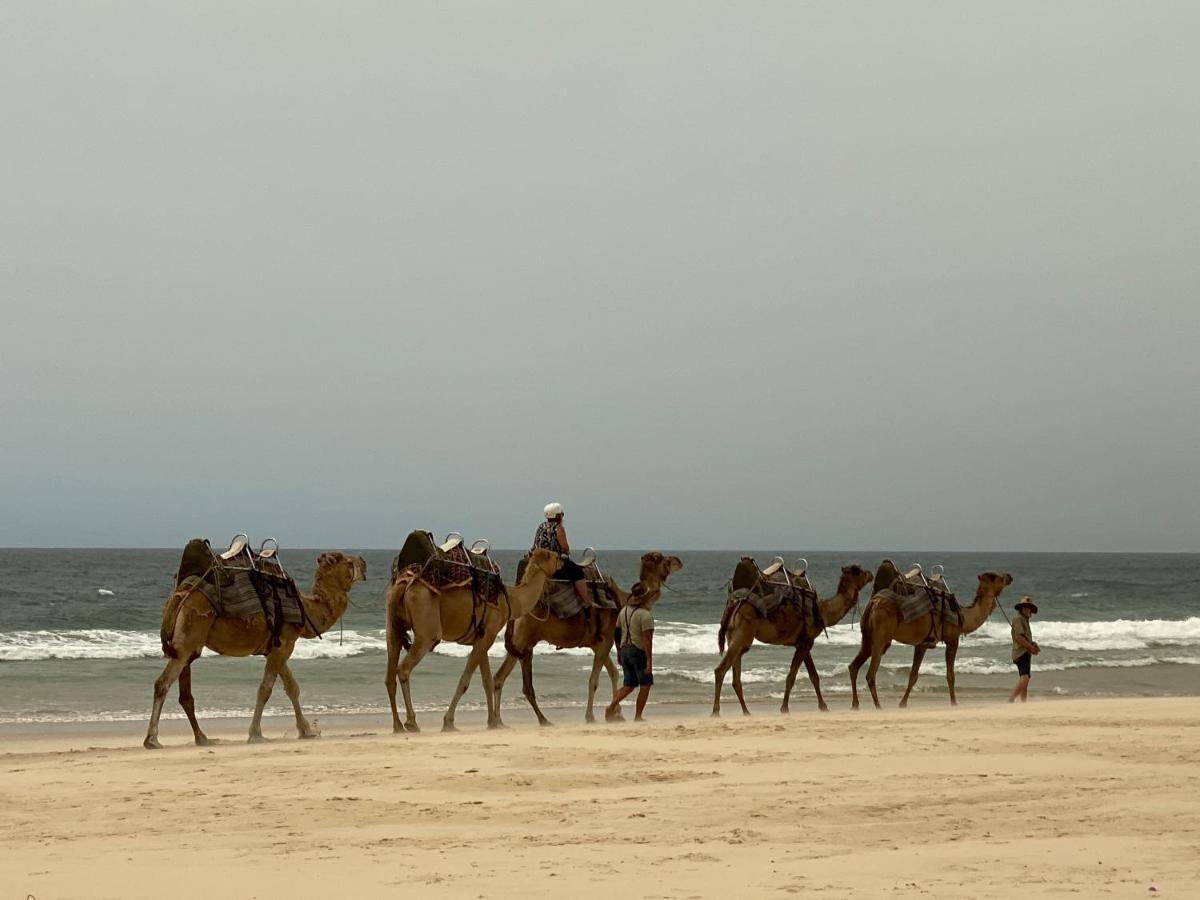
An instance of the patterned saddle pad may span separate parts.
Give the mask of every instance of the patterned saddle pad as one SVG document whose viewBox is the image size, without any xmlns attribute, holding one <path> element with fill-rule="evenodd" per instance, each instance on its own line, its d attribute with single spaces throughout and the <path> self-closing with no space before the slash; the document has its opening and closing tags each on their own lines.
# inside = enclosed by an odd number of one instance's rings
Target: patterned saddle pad
<svg viewBox="0 0 1200 900">
<path fill-rule="evenodd" d="M 301 626 L 305 619 L 302 599 L 294 579 L 287 573 L 278 557 L 278 544 L 270 538 L 255 552 L 244 535 L 237 535 L 227 551 L 216 552 L 207 539 L 194 538 L 185 546 L 176 576 L 176 587 L 190 585 L 204 594 L 219 616 L 241 618 L 264 615 L 271 635 L 271 646 L 277 646 L 283 624 Z"/>
<path fill-rule="evenodd" d="M 564 619 L 574 617 L 584 608 L 571 582 L 551 579 L 548 583 L 543 595 L 543 599 L 555 617 Z M 612 596 L 599 568 L 594 562 L 583 566 L 588 591 L 595 605 L 604 609 L 618 609 L 619 605 L 616 598 Z M 518 564 L 517 577 L 518 583 L 523 576 L 527 562 L 525 557 Z"/>
<path fill-rule="evenodd" d="M 505 592 L 499 565 L 491 558 L 485 542 L 479 541 L 469 549 L 460 536 L 455 535 L 440 545 L 435 542 L 431 533 L 417 529 L 410 534 L 392 563 L 392 578 L 393 582 L 404 572 L 418 573 L 421 579 L 435 588 L 470 585 L 490 603 L 495 603 L 499 595 Z"/>
<path fill-rule="evenodd" d="M 752 557 L 743 557 L 736 566 L 730 589 L 730 597 L 734 602 L 744 600 L 754 607 L 763 617 L 770 617 L 785 603 L 794 605 L 805 620 L 821 625 L 820 615 L 816 592 L 804 571 L 789 572 L 777 562 L 763 571 Z"/>
<path fill-rule="evenodd" d="M 876 575 L 876 596 L 884 596 L 896 604 L 900 611 L 902 621 L 907 624 L 933 612 L 933 630 L 939 634 L 946 624 L 961 626 L 961 610 L 956 597 L 942 578 L 936 575 L 926 581 L 917 569 L 902 575 L 890 560 L 884 560 Z"/>
</svg>

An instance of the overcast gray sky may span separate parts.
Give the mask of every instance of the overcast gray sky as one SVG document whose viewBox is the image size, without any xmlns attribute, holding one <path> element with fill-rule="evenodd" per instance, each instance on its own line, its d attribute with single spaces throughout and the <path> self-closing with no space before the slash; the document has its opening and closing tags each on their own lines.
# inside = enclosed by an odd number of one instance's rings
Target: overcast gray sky
<svg viewBox="0 0 1200 900">
<path fill-rule="evenodd" d="M 573 542 L 601 547 L 1196 550 L 1200 528 L 1197 466 L 1200 309 L 1200 8 L 1194 3 L 419 3 L 6 3 L 0 9 L 0 545 L 178 545 L 192 535 L 277 534 L 287 546 L 392 547 L 414 526 L 490 537 L 499 546 L 526 546 L 548 499 L 563 501 Z"/>
</svg>

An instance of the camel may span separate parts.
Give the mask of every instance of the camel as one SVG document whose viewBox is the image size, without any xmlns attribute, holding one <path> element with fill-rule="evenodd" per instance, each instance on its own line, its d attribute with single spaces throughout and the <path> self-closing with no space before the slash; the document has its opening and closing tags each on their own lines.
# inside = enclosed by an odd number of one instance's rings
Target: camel
<svg viewBox="0 0 1200 900">
<path fill-rule="evenodd" d="M 524 616 L 537 605 L 548 582 L 561 566 L 561 556 L 549 550 L 539 549 L 532 552 L 520 583 L 506 589 L 495 605 L 477 603 L 469 585 L 433 588 L 412 572 L 401 573 L 386 593 L 386 626 L 388 661 L 385 681 L 392 713 L 394 733 L 419 731 L 410 693 L 410 676 L 422 658 L 447 636 L 454 642 L 472 647 L 454 695 L 443 719 L 443 731 L 456 731 L 454 720 L 456 707 L 467 689 L 475 670 L 479 668 L 488 708 L 488 728 L 501 727 L 493 690 L 493 680 L 487 653 L 509 620 Z M 401 685 L 407 718 L 401 723 L 396 706 L 396 681 Z M 401 648 L 406 651 L 403 661 L 399 660 Z M 411 628 L 413 635 L 411 643 L 407 634 Z"/>
<path fill-rule="evenodd" d="M 571 618 L 560 619 L 552 615 L 543 600 L 529 613 L 508 623 L 504 638 L 507 655 L 495 678 L 495 703 L 498 717 L 504 683 L 517 663 L 521 664 L 523 693 L 537 717 L 539 724 L 544 726 L 552 724 L 544 715 L 537 704 L 533 683 L 533 650 L 538 643 L 545 641 L 559 648 L 587 648 L 593 651 L 594 659 L 589 679 L 585 720 L 589 723 L 595 722 L 594 701 L 601 668 L 606 670 L 611 680 L 614 698 L 618 687 L 618 673 L 610 655 L 619 608 L 627 604 L 630 595 L 619 588 L 611 578 L 605 577 L 606 584 L 620 606 L 616 610 L 597 609 L 601 639 L 595 641 L 595 628 L 590 627 L 582 610 Z M 657 551 L 644 554 L 641 558 L 639 581 L 642 591 L 658 591 L 670 575 L 683 567 L 682 561 L 676 556 L 667 557 Z"/>
<path fill-rule="evenodd" d="M 723 655 L 715 670 L 715 689 L 712 716 L 719 716 L 721 692 L 726 671 L 733 667 L 733 687 L 744 715 L 750 715 L 743 693 L 741 679 L 741 660 L 756 639 L 765 644 L 795 647 L 785 687 L 780 713 L 789 713 L 789 699 L 801 662 L 805 665 L 821 711 L 829 711 L 820 691 L 820 677 L 811 657 L 811 650 L 819 632 L 814 623 L 802 617 L 795 604 L 784 603 L 766 619 L 748 602 L 729 602 L 726 607 L 718 635 L 718 646 Z M 857 606 L 860 592 L 874 577 L 856 564 L 842 568 L 837 590 L 832 597 L 817 600 L 825 626 L 837 624 L 851 609 Z"/>
<path fill-rule="evenodd" d="M 876 677 L 882 657 L 893 641 L 914 646 L 914 657 L 907 688 L 900 703 L 900 708 L 905 708 L 918 676 L 921 663 L 926 652 L 932 645 L 927 642 L 932 632 L 931 612 L 909 623 L 902 623 L 898 605 L 891 599 L 876 593 L 868 603 L 861 620 L 862 642 L 858 653 L 849 665 L 852 693 L 852 709 L 858 709 L 857 674 L 867 658 L 871 660 L 866 679 L 875 707 L 881 708 L 876 688 Z M 989 572 L 978 575 L 978 585 L 973 604 L 961 608 L 962 626 L 945 622 L 940 635 L 945 642 L 946 676 L 951 705 L 956 705 L 954 663 L 961 636 L 977 631 L 994 611 L 1001 593 L 1014 580 L 1010 574 Z"/>
<path fill-rule="evenodd" d="M 271 635 L 264 614 L 241 618 L 219 616 L 203 593 L 189 586 L 176 588 L 164 606 L 161 630 L 162 648 L 168 660 L 161 675 L 155 680 L 153 707 L 143 747 L 159 750 L 158 726 L 163 704 L 172 683 L 179 679 L 179 702 L 188 717 L 197 746 L 211 743 L 198 724 L 191 687 L 191 666 L 204 647 L 225 656 L 265 655 L 266 663 L 249 732 L 249 743 L 262 742 L 261 719 L 277 677 L 281 678 L 294 710 L 299 737 L 305 740 L 319 736 L 301 711 L 299 686 L 287 663 L 299 638 L 314 639 L 334 625 L 347 609 L 351 585 L 366 578 L 366 562 L 359 556 L 348 556 L 339 552 L 326 552 L 318 557 L 311 596 L 301 595 L 309 622 L 302 627 L 285 624 L 279 636 L 279 646 L 269 649 Z"/>
</svg>

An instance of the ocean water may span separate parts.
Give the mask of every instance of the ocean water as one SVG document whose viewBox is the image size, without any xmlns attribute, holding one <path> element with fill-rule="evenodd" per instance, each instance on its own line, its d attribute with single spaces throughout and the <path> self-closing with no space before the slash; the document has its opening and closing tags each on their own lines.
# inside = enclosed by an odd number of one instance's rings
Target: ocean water
<svg viewBox="0 0 1200 900">
<path fill-rule="evenodd" d="M 1044 653 L 1035 659 L 1033 692 L 1056 694 L 1200 694 L 1200 555 L 963 553 L 895 551 L 797 552 L 763 551 L 674 551 L 685 561 L 656 610 L 654 703 L 711 703 L 717 634 L 728 579 L 739 557 L 748 552 L 764 564 L 777 555 L 809 558 L 811 578 L 823 597 L 833 593 L 840 566 L 855 562 L 873 570 L 885 555 L 900 563 L 942 564 L 961 601 L 970 602 L 978 573 L 988 570 L 1010 572 L 1015 580 L 1002 599 L 1008 614 L 1021 594 L 1035 595 L 1041 609 L 1032 626 Z M 0 550 L 0 724 L 145 720 L 154 680 L 162 666 L 157 623 L 178 562 L 178 550 Z M 383 595 L 393 550 L 359 551 L 368 562 L 368 582 L 356 586 L 343 624 L 319 640 L 299 642 L 293 660 L 305 707 L 312 715 L 386 712 Z M 1008 626 L 999 610 L 981 630 L 963 640 L 956 663 L 959 698 L 1002 696 L 1014 681 Z M 192 668 L 200 718 L 240 717 L 251 713 L 263 660 L 223 658 L 208 652 Z M 591 652 L 557 651 L 542 645 L 533 663 L 539 702 L 552 718 L 581 716 Z M 414 700 L 426 725 L 436 725 L 460 674 L 467 648 L 442 644 L 418 667 L 413 680 Z M 849 704 L 846 667 L 859 642 L 858 626 L 847 619 L 819 639 L 813 653 L 829 703 Z M 778 703 L 791 654 L 788 649 L 756 645 L 744 660 L 743 681 L 749 701 Z M 879 688 L 885 704 L 899 699 L 911 660 L 911 648 L 895 645 L 884 658 Z M 940 647 L 927 655 L 914 703 L 946 703 L 944 663 Z M 635 578 L 639 552 L 607 552 L 599 557 L 603 569 L 627 587 Z M 318 550 L 284 550 L 281 559 L 306 590 Z M 815 708 L 812 691 L 802 669 L 792 700 L 793 712 Z M 524 707 L 518 671 L 505 687 L 505 708 Z M 290 705 L 278 684 L 267 713 L 290 716 Z M 477 679 L 459 708 L 480 709 L 485 702 Z M 500 550 L 495 555 L 510 579 L 519 553 Z M 727 677 L 723 701 L 727 713 L 737 708 Z M 172 695 L 163 715 L 183 717 Z M 495 667 L 504 654 L 499 641 L 491 652 Z M 609 695 L 603 675 L 598 700 Z"/>
</svg>

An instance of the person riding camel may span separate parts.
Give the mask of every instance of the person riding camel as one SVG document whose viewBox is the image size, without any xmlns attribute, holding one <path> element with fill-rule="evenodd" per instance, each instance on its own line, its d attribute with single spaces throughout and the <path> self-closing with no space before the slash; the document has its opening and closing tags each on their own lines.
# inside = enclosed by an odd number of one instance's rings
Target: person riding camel
<svg viewBox="0 0 1200 900">
<path fill-rule="evenodd" d="M 538 527 L 534 537 L 532 549 L 548 549 L 562 555 L 562 564 L 554 579 L 571 581 L 576 593 L 583 605 L 586 626 L 598 632 L 595 640 L 599 641 L 599 618 L 595 613 L 595 605 L 589 593 L 585 573 L 582 567 L 569 558 L 570 548 L 563 523 L 564 513 L 563 506 L 555 501 L 544 506 L 545 520 Z"/>
</svg>

